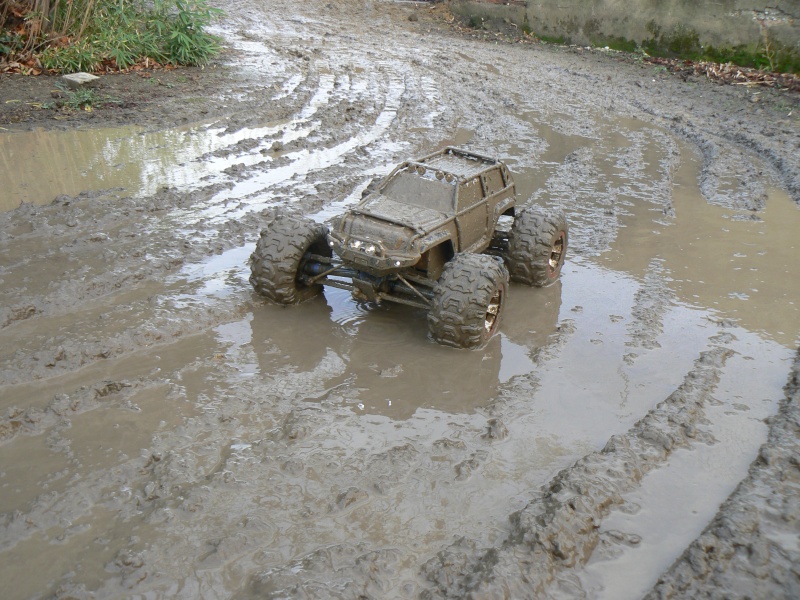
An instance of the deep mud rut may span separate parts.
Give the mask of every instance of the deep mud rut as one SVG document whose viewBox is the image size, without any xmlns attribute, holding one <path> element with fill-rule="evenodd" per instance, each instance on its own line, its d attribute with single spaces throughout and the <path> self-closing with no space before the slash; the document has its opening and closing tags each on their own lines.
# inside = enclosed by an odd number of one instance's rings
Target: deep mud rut
<svg viewBox="0 0 800 600">
<path fill-rule="evenodd" d="M 650 66 L 617 63 L 602 54 L 473 40 L 452 35 L 422 7 L 388 2 L 237 2 L 226 4 L 229 17 L 220 30 L 235 50 L 228 62 L 235 88 L 224 91 L 223 117 L 208 121 L 188 102 L 181 129 L 138 127 L 2 133 L 3 155 L 36 151 L 37 158 L 1 175 L 3 207 L 0 247 L 0 577 L 5 597 L 359 598 L 714 597 L 800 596 L 796 348 L 800 337 L 800 132 L 796 97 L 670 78 Z M 399 161 L 449 143 L 507 158 L 524 198 L 565 209 L 571 224 L 570 252 L 561 283 L 542 290 L 512 286 L 502 332 L 479 352 L 439 348 L 427 338 L 425 314 L 398 306 L 362 307 L 338 290 L 291 310 L 268 305 L 251 291 L 246 263 L 260 229 L 280 210 L 298 211 L 323 221 L 358 199 L 369 181 Z"/>
</svg>

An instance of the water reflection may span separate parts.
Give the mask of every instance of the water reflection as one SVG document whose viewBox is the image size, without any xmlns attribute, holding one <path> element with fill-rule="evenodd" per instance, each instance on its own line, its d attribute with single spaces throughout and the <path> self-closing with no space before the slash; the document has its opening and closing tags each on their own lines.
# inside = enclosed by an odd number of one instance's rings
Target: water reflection
<svg viewBox="0 0 800 600">
<path fill-rule="evenodd" d="M 800 243 L 796 237 L 800 227 L 800 210 L 782 190 L 769 188 L 765 209 L 756 214 L 710 204 L 702 196 L 698 187 L 699 161 L 687 147 L 682 147 L 680 166 L 677 170 L 671 196 L 675 215 L 671 223 L 660 222 L 661 215 L 642 203 L 633 204 L 630 216 L 621 217 L 624 233 L 599 260 L 605 266 L 644 278 L 654 258 L 660 261 L 665 285 L 683 302 L 708 309 L 750 330 L 764 333 L 787 347 L 793 345 L 800 334 L 800 280 L 795 275 L 800 259 Z"/>
<path fill-rule="evenodd" d="M 223 128 L 208 124 L 148 133 L 135 126 L 67 131 L 36 130 L 28 132 L 5 133 L 0 136 L 0 187 L 4 192 L 0 201 L 0 211 L 11 210 L 23 202 L 38 204 L 48 203 L 60 194 L 75 195 L 83 191 L 117 188 L 123 188 L 130 193 L 149 195 L 164 186 L 183 186 L 194 184 L 210 174 L 218 173 L 234 163 L 252 164 L 269 159 L 258 152 L 235 152 L 225 157 L 207 157 L 201 162 L 198 158 L 246 139 L 262 137 L 281 128 L 277 126 L 257 129 L 243 129 L 233 133 L 226 133 Z"/>
<path fill-rule="evenodd" d="M 266 304 L 257 308 L 250 323 L 253 345 L 262 377 L 284 372 L 313 372 L 332 352 L 346 362 L 346 375 L 337 374 L 322 386 L 337 386 L 336 396 L 359 411 L 382 414 L 395 419 L 408 419 L 421 407 L 452 413 L 470 413 L 487 405 L 497 394 L 498 386 L 515 376 L 535 370 L 534 354 L 556 330 L 560 307 L 561 284 L 542 289 L 513 286 L 507 307 L 506 323 L 486 347 L 479 351 L 458 350 L 438 345 L 429 339 L 425 312 L 405 306 L 386 304 L 379 306 L 360 305 L 352 300 L 348 292 L 327 288 L 325 295 L 299 306 L 283 307 Z"/>
</svg>

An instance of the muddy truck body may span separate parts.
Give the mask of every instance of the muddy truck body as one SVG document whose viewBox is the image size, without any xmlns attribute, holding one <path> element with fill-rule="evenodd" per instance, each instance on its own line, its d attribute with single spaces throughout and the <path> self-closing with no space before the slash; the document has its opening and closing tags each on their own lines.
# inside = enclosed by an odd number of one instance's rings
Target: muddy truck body
<svg viewBox="0 0 800 600">
<path fill-rule="evenodd" d="M 465 348 L 481 347 L 499 328 L 510 280 L 541 287 L 557 280 L 566 254 L 568 237 L 566 220 L 561 212 L 549 212 L 537 207 L 518 207 L 512 174 L 503 161 L 456 148 L 448 147 L 418 159 L 405 161 L 380 181 L 370 183 L 359 204 L 332 220 L 330 228 L 303 217 L 280 215 L 263 231 L 251 259 L 251 282 L 257 292 L 280 304 L 297 304 L 319 293 L 325 285 L 349 290 L 357 301 L 376 303 L 391 301 L 427 310 L 431 335 L 438 343 Z"/>
</svg>

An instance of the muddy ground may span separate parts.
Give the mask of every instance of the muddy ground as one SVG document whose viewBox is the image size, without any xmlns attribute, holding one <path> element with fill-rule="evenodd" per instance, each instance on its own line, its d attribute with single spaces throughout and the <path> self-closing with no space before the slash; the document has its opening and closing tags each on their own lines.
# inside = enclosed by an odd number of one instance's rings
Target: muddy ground
<svg viewBox="0 0 800 600">
<path fill-rule="evenodd" d="M 798 346 L 800 332 L 800 108 L 797 94 L 675 77 L 658 68 L 598 51 L 509 42 L 488 32 L 467 37 L 450 29 L 442 6 L 395 2 L 235 0 L 218 29 L 230 48 L 216 64 L 204 68 L 104 77 L 97 92 L 116 100 L 87 113 L 42 106 L 53 100 L 53 79 L 0 78 L 0 384 L 0 577 L 5 598 L 177 597 L 186 598 L 568 598 L 799 597 Z M 502 331 L 480 352 L 441 348 L 428 339 L 424 312 L 396 306 L 362 306 L 338 289 L 290 310 L 269 305 L 251 291 L 247 260 L 260 230 L 279 211 L 296 211 L 324 221 L 353 203 L 374 176 L 386 173 L 395 162 L 452 143 L 507 159 L 524 199 L 564 209 L 571 223 L 569 258 L 560 283 L 542 290 L 512 286 Z"/>
</svg>

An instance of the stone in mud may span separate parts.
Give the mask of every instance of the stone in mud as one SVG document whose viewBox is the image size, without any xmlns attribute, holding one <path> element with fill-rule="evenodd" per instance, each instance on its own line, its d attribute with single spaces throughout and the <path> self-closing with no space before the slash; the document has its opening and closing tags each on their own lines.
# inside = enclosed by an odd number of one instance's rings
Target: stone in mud
<svg viewBox="0 0 800 600">
<path fill-rule="evenodd" d="M 96 398 L 106 397 L 115 393 L 122 391 L 123 389 L 131 387 L 131 384 L 125 382 L 105 381 L 94 388 Z"/>
<path fill-rule="evenodd" d="M 433 447 L 438 450 L 466 450 L 466 444 L 461 440 L 454 440 L 447 438 L 443 438 L 438 440 L 433 443 Z"/>
<path fill-rule="evenodd" d="M 33 304 L 27 304 L 20 306 L 16 306 L 9 309 L 3 323 L 3 327 L 7 326 L 16 321 L 26 320 L 41 311 Z"/>
<path fill-rule="evenodd" d="M 483 451 L 479 451 L 473 453 L 468 459 L 457 464 L 454 468 L 456 475 L 456 480 L 461 481 L 469 479 L 474 472 L 488 459 L 488 453 Z"/>
<path fill-rule="evenodd" d="M 344 510 L 353 504 L 363 500 L 369 497 L 368 493 L 353 486 L 352 486 L 342 492 L 337 496 L 335 504 L 332 508 L 332 510 Z"/>
<path fill-rule="evenodd" d="M 507 428 L 501 419 L 497 418 L 491 418 L 487 423 L 486 430 L 482 436 L 484 439 L 491 440 L 502 440 L 508 437 L 509 433 Z"/>
<path fill-rule="evenodd" d="M 89 73 L 83 72 L 69 74 L 61 76 L 61 80 L 71 89 L 78 89 L 82 87 L 92 87 L 100 78 Z"/>
</svg>

